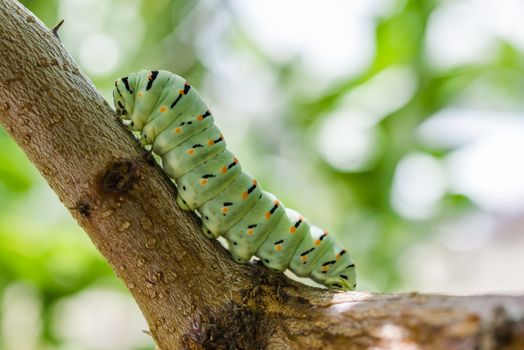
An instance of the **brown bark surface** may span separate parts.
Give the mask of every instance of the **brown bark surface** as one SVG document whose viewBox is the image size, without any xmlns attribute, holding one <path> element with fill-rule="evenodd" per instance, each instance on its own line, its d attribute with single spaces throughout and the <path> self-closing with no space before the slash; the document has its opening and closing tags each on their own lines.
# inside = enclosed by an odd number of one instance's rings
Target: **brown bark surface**
<svg viewBox="0 0 524 350">
<path fill-rule="evenodd" d="M 239 265 L 231 260 L 226 250 L 216 241 L 208 240 L 201 235 L 197 216 L 178 209 L 175 200 L 176 189 L 161 170 L 147 155 L 130 133 L 116 121 L 112 110 L 85 75 L 79 69 L 55 35 L 15 0 L 0 0 L 0 122 L 36 166 L 121 279 L 127 286 L 147 319 L 151 334 L 161 349 L 201 348 L 283 349 L 524 349 L 524 296 L 479 296 L 463 297 L 411 294 L 336 293 L 301 285 L 257 265 Z"/>
</svg>

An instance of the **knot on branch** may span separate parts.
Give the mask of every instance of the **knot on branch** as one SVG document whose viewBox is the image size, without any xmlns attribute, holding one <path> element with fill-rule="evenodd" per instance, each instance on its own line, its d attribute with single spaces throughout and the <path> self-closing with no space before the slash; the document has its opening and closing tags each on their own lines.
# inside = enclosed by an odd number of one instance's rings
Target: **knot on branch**
<svg viewBox="0 0 524 350">
<path fill-rule="evenodd" d="M 288 348 L 282 337 L 286 337 L 291 332 L 282 321 L 288 317 L 299 317 L 292 310 L 299 310 L 299 314 L 303 315 L 311 306 L 308 300 L 296 293 L 298 284 L 279 274 L 270 271 L 261 264 L 254 264 L 252 283 L 248 288 L 239 291 L 239 298 L 227 302 L 216 309 L 205 308 L 194 316 L 191 325 L 191 329 L 183 336 L 183 343 L 186 349 L 245 349 Z"/>
<path fill-rule="evenodd" d="M 122 194 L 130 190 L 137 179 L 137 166 L 132 160 L 118 160 L 117 161 L 110 163 L 106 168 L 101 177 L 100 187 L 103 192 L 118 193 Z"/>
<path fill-rule="evenodd" d="M 267 315 L 262 311 L 242 305 L 231 302 L 226 305 L 221 309 L 216 311 L 206 310 L 201 314 L 195 317 L 191 330 L 185 336 L 183 341 L 185 348 L 192 349 L 259 349 L 266 348 L 265 340 L 269 334 Z"/>
</svg>

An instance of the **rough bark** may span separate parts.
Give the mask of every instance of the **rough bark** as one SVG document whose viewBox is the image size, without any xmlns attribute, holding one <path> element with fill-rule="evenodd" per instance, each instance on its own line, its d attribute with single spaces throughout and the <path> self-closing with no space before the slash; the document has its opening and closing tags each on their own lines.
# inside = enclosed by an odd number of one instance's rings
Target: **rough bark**
<svg viewBox="0 0 524 350">
<path fill-rule="evenodd" d="M 413 349 L 524 349 L 524 297 L 496 296 L 463 297 L 411 294 L 335 293 L 298 284 L 255 264 L 246 266 L 234 263 L 218 242 L 209 240 L 201 236 L 198 219 L 195 215 L 180 210 L 175 203 L 175 188 L 157 165 L 149 159 L 129 132 L 116 121 L 112 110 L 71 58 L 56 36 L 15 0 L 0 0 L 0 122 L 24 151 L 129 289 L 147 319 L 151 334 L 161 349 L 241 348 L 246 349 L 368 349 L 404 348 Z"/>
</svg>

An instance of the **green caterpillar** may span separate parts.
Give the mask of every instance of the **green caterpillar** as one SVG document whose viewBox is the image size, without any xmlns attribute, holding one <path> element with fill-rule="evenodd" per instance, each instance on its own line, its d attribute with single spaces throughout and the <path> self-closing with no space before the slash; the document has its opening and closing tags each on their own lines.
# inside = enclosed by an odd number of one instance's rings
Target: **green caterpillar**
<svg viewBox="0 0 524 350">
<path fill-rule="evenodd" d="M 210 238 L 222 236 L 228 241 L 231 254 L 237 262 L 248 262 L 254 254 L 270 269 L 281 272 L 288 268 L 298 276 L 307 277 L 330 288 L 344 290 L 353 290 L 356 286 L 355 266 L 346 250 L 338 246 L 327 232 L 309 223 L 297 212 L 287 208 L 273 195 L 264 191 L 252 176 L 242 170 L 238 160 L 226 147 L 224 137 L 215 125 L 213 116 L 196 90 L 190 86 L 186 80 L 179 76 L 166 71 L 142 71 L 116 80 L 113 95 L 117 114 L 134 131 L 140 132 L 140 142 L 144 145 L 151 145 L 152 151 L 161 157 L 164 170 L 175 181 L 178 190 L 177 203 L 185 210 L 196 210 L 202 220 L 204 235 Z"/>
</svg>

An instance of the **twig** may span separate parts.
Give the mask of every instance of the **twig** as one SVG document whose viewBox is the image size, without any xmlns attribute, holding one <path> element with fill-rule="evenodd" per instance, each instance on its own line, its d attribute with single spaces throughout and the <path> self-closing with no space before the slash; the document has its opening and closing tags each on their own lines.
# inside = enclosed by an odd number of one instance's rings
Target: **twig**
<svg viewBox="0 0 524 350">
<path fill-rule="evenodd" d="M 60 40 L 60 38 L 58 34 L 58 31 L 63 24 L 64 23 L 64 19 L 63 19 L 59 21 L 56 25 L 52 27 L 52 31 L 55 36 Z"/>
</svg>

